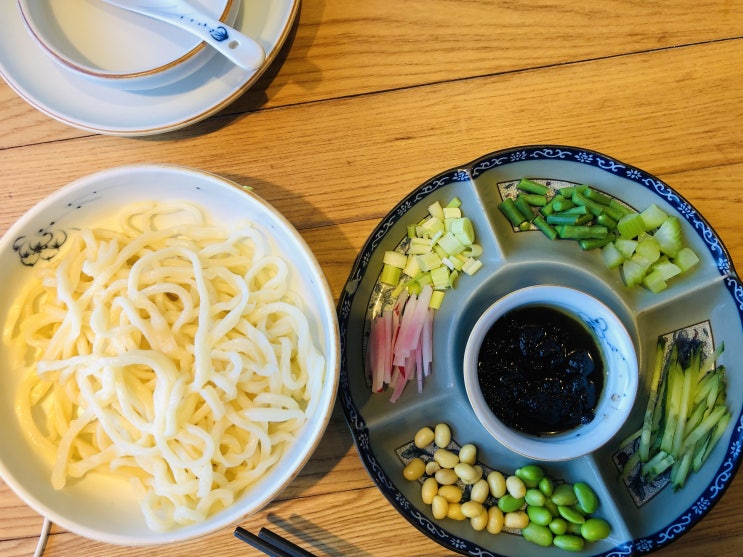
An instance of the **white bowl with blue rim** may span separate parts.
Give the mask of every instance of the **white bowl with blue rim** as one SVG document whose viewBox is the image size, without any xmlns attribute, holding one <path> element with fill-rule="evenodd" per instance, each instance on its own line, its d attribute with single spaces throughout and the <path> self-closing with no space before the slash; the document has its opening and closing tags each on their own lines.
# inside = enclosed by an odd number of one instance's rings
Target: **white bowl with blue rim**
<svg viewBox="0 0 743 557">
<path fill-rule="evenodd" d="M 175 26 L 97 0 L 16 0 L 22 21 L 38 47 L 53 60 L 64 68 L 99 83 L 122 89 L 141 90 L 163 87 L 185 78 L 205 66 L 216 53 L 196 36 Z M 236 19 L 240 5 L 239 0 L 194 0 L 194 6 L 215 19 L 231 25 Z"/>
</svg>

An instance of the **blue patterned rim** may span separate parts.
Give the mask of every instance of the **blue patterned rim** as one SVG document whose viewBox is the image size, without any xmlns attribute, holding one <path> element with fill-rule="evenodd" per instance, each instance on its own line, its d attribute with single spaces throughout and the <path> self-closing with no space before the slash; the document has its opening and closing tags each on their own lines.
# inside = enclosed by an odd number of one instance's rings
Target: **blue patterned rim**
<svg viewBox="0 0 743 557">
<path fill-rule="evenodd" d="M 451 183 L 468 181 L 495 167 L 516 162 L 546 160 L 563 160 L 596 168 L 634 182 L 665 200 L 686 220 L 703 240 L 736 304 L 743 326 L 743 287 L 734 269 L 728 252 L 721 240 L 709 224 L 686 199 L 672 188 L 647 172 L 592 150 L 567 146 L 536 145 L 511 148 L 490 153 L 461 168 L 451 169 L 440 174 L 420 186 L 403 199 L 376 227 L 357 257 L 337 306 L 341 341 L 341 369 L 339 398 L 360 456 L 368 472 L 383 494 L 402 516 L 422 532 L 446 548 L 461 554 L 482 557 L 504 557 L 450 533 L 423 514 L 400 492 L 380 465 L 370 446 L 368 429 L 352 398 L 350 390 L 346 334 L 357 285 L 364 276 L 372 255 L 391 227 L 420 201 L 436 190 Z M 651 535 L 625 542 L 595 557 L 624 557 L 649 554 L 671 543 L 688 531 L 707 514 L 729 486 L 740 464 L 741 449 L 743 445 L 743 413 L 739 413 L 724 458 L 715 475 L 714 479 L 691 505 L 667 526 Z"/>
</svg>

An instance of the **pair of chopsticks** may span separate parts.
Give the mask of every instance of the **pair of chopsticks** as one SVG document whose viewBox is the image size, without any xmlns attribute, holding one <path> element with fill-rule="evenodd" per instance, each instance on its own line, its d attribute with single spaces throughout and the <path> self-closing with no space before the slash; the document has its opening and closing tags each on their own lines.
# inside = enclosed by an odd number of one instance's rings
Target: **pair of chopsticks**
<svg viewBox="0 0 743 557">
<path fill-rule="evenodd" d="M 265 528 L 261 528 L 257 536 L 243 528 L 238 526 L 235 530 L 234 535 L 243 541 L 260 550 L 265 554 L 271 557 L 315 557 L 314 555 L 279 535 Z"/>
</svg>

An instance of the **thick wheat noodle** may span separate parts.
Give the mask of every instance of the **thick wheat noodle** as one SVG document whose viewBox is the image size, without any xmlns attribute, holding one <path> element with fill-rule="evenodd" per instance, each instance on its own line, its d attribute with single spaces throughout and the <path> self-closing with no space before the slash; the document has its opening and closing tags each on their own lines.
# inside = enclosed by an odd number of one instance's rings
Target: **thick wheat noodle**
<svg viewBox="0 0 743 557">
<path fill-rule="evenodd" d="M 40 276 L 25 290 L 11 339 L 28 370 L 17 395 L 18 417 L 33 443 L 50 462 L 53 488 L 62 490 L 70 478 L 81 478 L 93 470 L 129 474 L 141 490 L 142 511 L 149 526 L 157 531 L 202 520 L 230 504 L 277 463 L 319 402 L 325 363 L 323 354 L 315 347 L 307 317 L 289 287 L 289 265 L 279 256 L 271 253 L 260 232 L 248 224 L 227 233 L 209 224 L 199 208 L 188 203 L 125 207 L 118 229 L 84 229 L 71 235 L 62 252 L 39 268 Z M 172 218 L 181 219 L 175 227 L 161 224 Z"/>
</svg>

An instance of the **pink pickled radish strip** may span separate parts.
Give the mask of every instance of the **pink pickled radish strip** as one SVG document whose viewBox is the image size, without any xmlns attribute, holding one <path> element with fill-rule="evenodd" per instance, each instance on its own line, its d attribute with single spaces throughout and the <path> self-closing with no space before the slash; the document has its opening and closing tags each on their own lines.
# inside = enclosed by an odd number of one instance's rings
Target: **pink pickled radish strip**
<svg viewBox="0 0 743 557">
<path fill-rule="evenodd" d="M 423 328 L 421 341 L 422 363 L 424 376 L 428 376 L 431 372 L 432 356 L 433 334 L 433 323 L 434 309 L 428 308 L 426 317 Z"/>
</svg>

